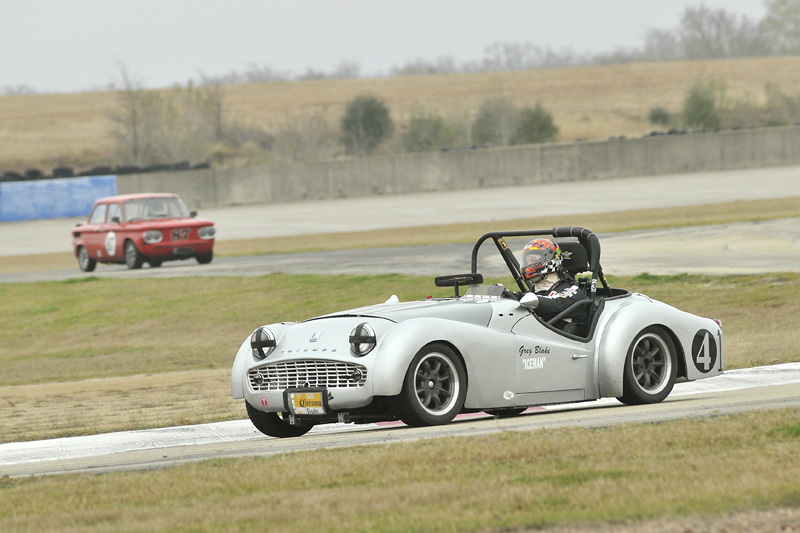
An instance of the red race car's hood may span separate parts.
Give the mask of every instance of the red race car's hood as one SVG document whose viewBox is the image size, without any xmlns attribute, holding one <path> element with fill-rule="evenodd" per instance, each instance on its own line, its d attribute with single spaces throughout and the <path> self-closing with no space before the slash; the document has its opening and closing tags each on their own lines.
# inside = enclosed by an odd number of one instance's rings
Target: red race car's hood
<svg viewBox="0 0 800 533">
<path fill-rule="evenodd" d="M 208 220 L 195 218 L 161 218 L 157 219 L 139 220 L 131 222 L 123 222 L 122 227 L 129 229 L 133 229 L 138 227 L 150 229 L 167 229 L 179 227 L 183 228 L 188 227 L 214 226 L 213 222 Z"/>
</svg>

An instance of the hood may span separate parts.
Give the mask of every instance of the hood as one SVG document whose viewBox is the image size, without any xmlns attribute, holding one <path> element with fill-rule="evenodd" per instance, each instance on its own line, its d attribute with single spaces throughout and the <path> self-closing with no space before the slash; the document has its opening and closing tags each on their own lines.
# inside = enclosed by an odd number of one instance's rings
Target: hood
<svg viewBox="0 0 800 533">
<path fill-rule="evenodd" d="M 431 299 L 431 300 L 397 303 L 387 303 L 353 309 L 319 317 L 317 319 L 341 316 L 356 316 L 384 318 L 397 323 L 414 318 L 439 318 L 481 326 L 488 326 L 492 315 L 492 307 L 487 302 L 473 299 Z"/>
<path fill-rule="evenodd" d="M 191 227 L 214 226 L 213 222 L 208 220 L 188 217 L 189 218 L 167 218 L 155 219 L 139 220 L 131 222 L 124 222 L 123 227 L 132 227 L 143 226 L 149 229 L 163 229 L 177 227 Z"/>
</svg>

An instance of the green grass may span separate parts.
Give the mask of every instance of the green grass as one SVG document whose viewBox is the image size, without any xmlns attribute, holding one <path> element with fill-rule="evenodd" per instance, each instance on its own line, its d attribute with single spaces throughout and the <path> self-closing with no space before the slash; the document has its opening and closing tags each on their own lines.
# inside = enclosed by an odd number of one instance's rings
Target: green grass
<svg viewBox="0 0 800 533">
<path fill-rule="evenodd" d="M 272 275 L 252 278 L 198 277 L 185 278 L 120 280 L 89 278 L 83 282 L 45 282 L 25 284 L 0 284 L 0 364 L 3 368 L 0 386 L 212 368 L 228 368 L 243 338 L 257 326 L 278 321 L 301 320 L 326 313 L 381 302 L 395 293 L 404 301 L 451 294 L 451 289 L 437 289 L 429 278 L 398 275 L 342 276 Z M 631 278 L 612 278 L 612 284 L 638 291 L 692 313 L 723 320 L 726 360 L 728 368 L 800 360 L 800 347 L 796 319 L 800 312 L 800 274 L 774 275 L 751 276 L 657 276 L 643 275 Z"/>
<path fill-rule="evenodd" d="M 95 279 L 84 283 L 48 282 L 25 284 L 0 284 L 0 435 L 0 443 L 245 418 L 243 404 L 230 397 L 230 367 L 241 342 L 257 326 L 278 321 L 300 320 L 330 312 L 382 302 L 395 293 L 404 301 L 452 294 L 451 289 L 437 289 L 430 278 L 395 275 L 369 276 L 309 276 L 273 275 L 251 278 Z M 723 320 L 725 365 L 727 369 L 800 360 L 800 332 L 795 323 L 800 310 L 800 274 L 747 276 L 639 276 L 631 278 L 611 278 L 612 285 L 636 290 L 689 312 Z"/>
<path fill-rule="evenodd" d="M 330 531 L 411 531 L 418 532 L 515 530 L 597 522 L 617 522 L 718 514 L 754 509 L 800 506 L 800 440 L 796 432 L 782 429 L 800 425 L 800 409 L 788 409 L 706 419 L 588 429 L 566 429 L 508 432 L 478 438 L 445 438 L 398 444 L 293 453 L 265 458 L 219 459 L 157 471 L 0 480 L 0 531 Z"/>
</svg>

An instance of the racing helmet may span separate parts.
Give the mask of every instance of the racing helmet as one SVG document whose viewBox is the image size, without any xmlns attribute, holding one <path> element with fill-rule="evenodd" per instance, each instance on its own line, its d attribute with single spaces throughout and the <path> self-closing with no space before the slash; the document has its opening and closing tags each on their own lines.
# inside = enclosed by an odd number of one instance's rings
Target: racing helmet
<svg viewBox="0 0 800 533">
<path fill-rule="evenodd" d="M 552 273 L 559 272 L 562 268 L 562 253 L 560 248 L 557 243 L 549 239 L 543 238 L 539 238 L 531 241 L 523 248 L 520 271 L 523 277 L 529 280 Z"/>
</svg>

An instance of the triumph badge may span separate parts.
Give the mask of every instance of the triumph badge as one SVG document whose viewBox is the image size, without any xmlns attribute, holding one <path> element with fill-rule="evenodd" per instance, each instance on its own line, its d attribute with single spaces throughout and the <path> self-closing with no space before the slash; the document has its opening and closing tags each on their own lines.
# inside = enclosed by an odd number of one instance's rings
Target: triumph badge
<svg viewBox="0 0 800 533">
<path fill-rule="evenodd" d="M 310 339 L 310 342 L 317 342 L 319 339 L 322 333 L 321 329 L 320 331 L 318 331 L 314 332 Z"/>
</svg>

